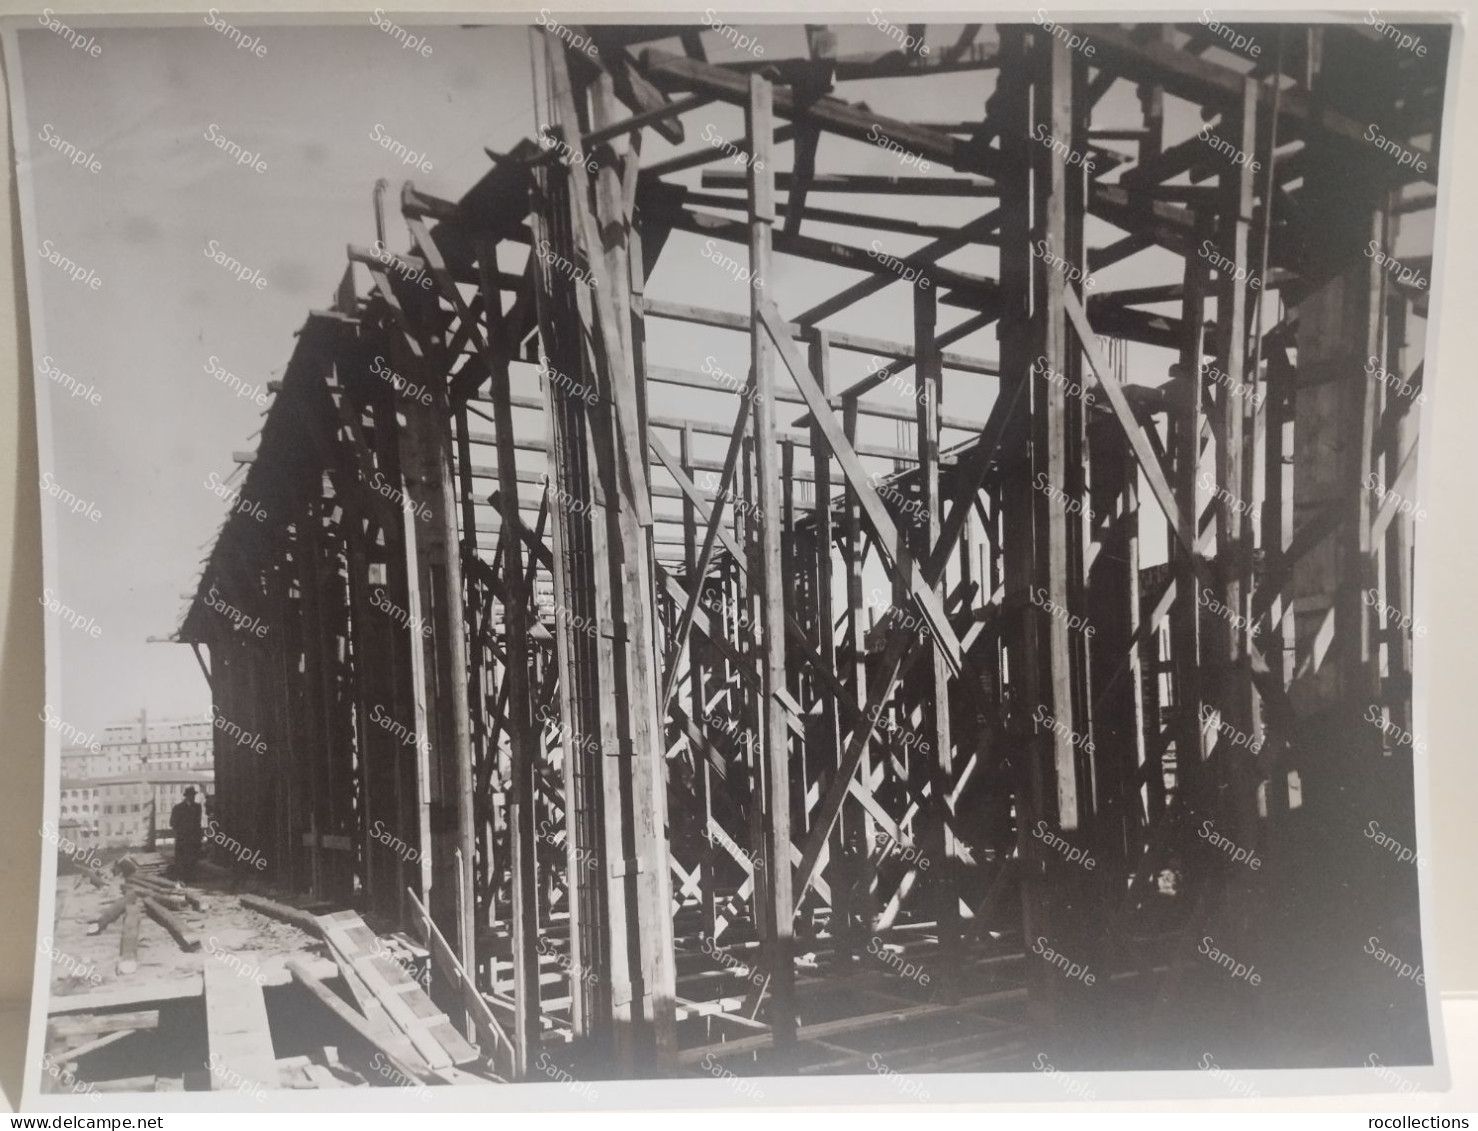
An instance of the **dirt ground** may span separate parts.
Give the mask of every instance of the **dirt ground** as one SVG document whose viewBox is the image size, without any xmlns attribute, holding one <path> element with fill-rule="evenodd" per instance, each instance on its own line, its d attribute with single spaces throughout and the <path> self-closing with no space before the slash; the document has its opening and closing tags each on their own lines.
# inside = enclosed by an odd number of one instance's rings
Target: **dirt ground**
<svg viewBox="0 0 1478 1131">
<path fill-rule="evenodd" d="M 165 929 L 146 915 L 141 916 L 136 972 L 118 973 L 122 918 L 117 919 L 96 935 L 88 935 L 88 928 L 105 906 L 123 895 L 123 878 L 110 873 L 107 887 L 95 887 L 84 874 L 58 875 L 56 894 L 56 916 L 49 943 L 44 935 L 39 948 L 44 959 L 50 953 L 52 974 L 50 989 L 52 997 L 111 992 L 188 979 L 219 951 L 231 952 L 258 967 L 271 985 L 289 980 L 284 961 L 295 956 L 325 954 L 323 944 L 298 928 L 244 907 L 224 882 L 207 875 L 197 875 L 190 887 L 202 896 L 202 909 L 185 908 L 174 913 L 202 944 L 197 951 L 185 953 Z"/>
</svg>

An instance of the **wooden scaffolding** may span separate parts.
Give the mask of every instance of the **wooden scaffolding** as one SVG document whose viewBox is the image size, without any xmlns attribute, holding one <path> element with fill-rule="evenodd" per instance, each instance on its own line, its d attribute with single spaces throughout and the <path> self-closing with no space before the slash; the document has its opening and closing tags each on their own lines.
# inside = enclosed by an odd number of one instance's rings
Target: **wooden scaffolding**
<svg viewBox="0 0 1478 1131">
<path fill-rule="evenodd" d="M 215 816 L 224 832 L 261 852 L 278 887 L 414 927 L 420 898 L 512 1041 L 493 1052 L 506 1076 L 699 1074 L 858 1071 L 879 1047 L 896 1068 L 1003 1069 L 1050 1048 L 1057 1064 L 1163 1066 L 1169 1025 L 1209 1009 L 1229 1046 L 1252 1050 L 1275 1022 L 1314 1057 L 1353 1055 L 1340 1038 L 1398 1010 L 1406 1052 L 1425 1049 L 1424 1005 L 1385 978 L 1355 979 L 1332 1020 L 1318 967 L 1378 936 L 1419 952 L 1413 879 L 1359 842 L 1366 820 L 1412 839 L 1411 620 L 1414 507 L 1426 291 L 1387 269 L 1403 224 L 1430 238 L 1447 30 L 1428 27 L 1424 60 L 1355 24 L 1239 26 L 1262 51 L 1238 56 L 1206 25 L 1083 25 L 1092 53 L 1044 23 L 912 29 L 933 52 L 840 55 L 830 28 L 807 26 L 804 55 L 712 63 L 698 27 L 588 26 L 589 52 L 549 32 L 537 50 L 548 121 L 455 202 L 401 187 L 407 250 L 387 251 L 385 185 L 376 186 L 376 243 L 354 247 L 334 302 L 303 324 L 241 490 L 267 516 L 233 513 L 211 552 L 178 639 L 195 644 L 220 717 L 266 739 L 266 754 L 217 735 Z M 979 78 L 984 113 L 958 121 L 906 121 L 837 95 L 837 84 L 919 85 L 956 72 Z M 748 308 L 718 309 L 648 295 L 647 279 L 707 271 L 721 250 L 747 284 Z M 941 171 L 893 176 L 825 171 L 817 149 L 880 142 Z M 797 260 L 861 274 L 802 310 L 777 305 L 775 270 Z M 736 376 L 670 358 L 673 327 L 690 341 L 749 342 L 749 372 Z M 1202 938 L 1266 971 L 1261 995 L 1196 977 Z M 835 326 L 872 295 L 913 331 L 897 340 Z M 967 224 L 928 223 L 937 197 L 981 202 Z M 1134 258 L 1152 284 L 1105 289 L 1095 276 Z M 667 413 L 693 391 L 724 396 L 724 414 Z M 1207 129 L 1171 144 L 1172 108 L 1192 107 Z M 1425 162 L 1423 173 L 1369 141 L 1368 122 Z M 1138 120 L 1104 125 L 1099 106 L 1116 86 Z M 744 128 L 720 148 L 707 135 L 723 106 Z M 1228 863 L 1216 837 L 1257 852 L 1261 869 Z M 867 377 L 843 384 L 838 360 L 875 357 Z M 878 233 L 923 242 L 903 255 L 878 255 Z M 641 142 L 656 136 L 682 151 L 644 163 Z M 860 196 L 891 205 L 872 214 L 835 205 Z M 1071 979 L 1043 951 L 1098 973 Z M 1430 246 L 1400 259 L 1431 276 Z"/>
</svg>

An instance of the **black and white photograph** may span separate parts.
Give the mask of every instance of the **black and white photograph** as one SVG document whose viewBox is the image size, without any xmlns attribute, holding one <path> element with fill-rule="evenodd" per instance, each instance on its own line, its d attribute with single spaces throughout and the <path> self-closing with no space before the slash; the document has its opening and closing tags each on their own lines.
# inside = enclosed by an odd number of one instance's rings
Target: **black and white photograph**
<svg viewBox="0 0 1478 1131">
<path fill-rule="evenodd" d="M 861 8 L 848 12 L 415 15 L 382 10 L 298 18 L 231 13 L 10 19 L 4 29 L 39 449 L 46 685 L 42 903 L 24 1099 L 27 1110 L 237 1111 L 696 1108 L 1440 1092 L 1448 1079 L 1433 962 L 1426 699 L 1430 525 L 1420 440 L 1453 375 L 1430 362 L 1441 287 L 1455 18 L 1398 14 L 1184 10 L 1147 23 L 1043 9 L 948 15 Z"/>
</svg>

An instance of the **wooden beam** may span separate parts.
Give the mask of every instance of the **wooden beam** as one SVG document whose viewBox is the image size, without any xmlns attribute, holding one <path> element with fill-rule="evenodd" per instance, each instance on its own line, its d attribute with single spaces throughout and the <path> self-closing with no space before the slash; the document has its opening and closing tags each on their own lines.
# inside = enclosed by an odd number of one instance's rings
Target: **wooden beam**
<svg viewBox="0 0 1478 1131">
<path fill-rule="evenodd" d="M 863 469 L 852 446 L 847 440 L 808 368 L 796 349 L 774 304 L 766 301 L 757 311 L 810 409 L 815 420 L 853 489 L 886 557 L 891 559 L 898 574 L 918 605 L 937 646 L 941 648 L 953 674 L 959 675 L 963 666 L 961 647 L 938 599 L 925 581 L 871 481 Z"/>
<path fill-rule="evenodd" d="M 820 128 L 854 140 L 874 143 L 879 133 L 923 159 L 940 162 L 955 170 L 989 172 L 982 160 L 969 160 L 963 144 L 953 137 L 871 112 L 866 108 L 825 96 L 798 107 L 794 94 L 787 88 L 776 89 L 773 101 L 775 117 L 790 120 L 803 114 L 807 121 Z M 746 77 L 729 68 L 713 65 L 650 47 L 641 56 L 647 74 L 657 86 L 670 90 L 689 88 L 735 105 L 747 105 L 748 89 Z"/>
<path fill-rule="evenodd" d="M 285 964 L 293 979 L 301 985 L 323 1006 L 379 1052 L 391 1067 L 409 1081 L 426 1078 L 426 1070 L 418 1071 L 399 1057 L 375 1029 L 308 969 L 300 959 L 287 959 Z"/>
<path fill-rule="evenodd" d="M 217 1091 L 240 1089 L 248 1092 L 258 1089 L 275 1089 L 278 1085 L 276 1058 L 265 1000 L 261 987 L 251 974 L 227 964 L 226 959 L 240 957 L 217 949 L 203 965 L 208 1050 L 211 1062 L 211 1088 Z"/>
<path fill-rule="evenodd" d="M 775 392 L 775 346 L 761 325 L 771 276 L 774 211 L 773 155 L 769 145 L 775 91 L 770 82 L 759 75 L 749 76 L 746 127 L 756 143 L 756 158 L 749 168 L 749 266 L 755 284 L 750 288 L 751 364 L 754 382 L 755 452 L 759 495 L 757 575 L 754 582 L 760 605 L 761 738 L 759 755 L 764 776 L 763 822 L 765 859 L 763 893 L 765 951 L 770 964 L 770 1020 L 777 1064 L 793 1051 L 796 1027 L 793 954 L 794 908 L 790 867 L 791 827 L 790 753 L 785 711 L 778 697 L 787 689 L 785 586 L 782 558 Z"/>
</svg>

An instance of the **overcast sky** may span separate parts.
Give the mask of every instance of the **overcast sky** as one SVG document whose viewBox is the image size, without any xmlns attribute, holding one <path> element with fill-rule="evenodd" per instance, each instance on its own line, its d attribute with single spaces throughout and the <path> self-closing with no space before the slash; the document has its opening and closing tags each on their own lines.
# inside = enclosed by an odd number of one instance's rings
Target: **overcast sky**
<svg viewBox="0 0 1478 1131">
<path fill-rule="evenodd" d="M 328 306 L 345 264 L 345 245 L 374 240 L 370 193 L 377 176 L 456 200 L 490 167 L 484 145 L 503 152 L 535 129 L 527 29 L 419 26 L 432 54 L 419 55 L 367 21 L 319 27 L 251 26 L 267 51 L 259 58 L 200 21 L 176 28 L 98 29 L 96 58 L 37 26 L 19 33 L 29 154 L 19 158 L 32 177 L 36 227 L 25 232 L 40 396 L 42 471 L 102 512 L 98 521 L 59 512 L 51 522 L 47 580 L 60 600 L 101 625 L 100 640 L 64 627 L 60 631 L 61 717 L 87 730 L 136 714 L 205 713 L 207 688 L 186 646 L 145 641 L 173 633 L 228 505 L 205 484 L 239 474 L 231 454 L 255 448 L 263 410 L 210 376 L 208 358 L 256 386 L 281 375 L 308 310 Z M 896 117 L 924 121 L 978 120 L 995 82 L 993 70 L 922 79 L 842 84 L 836 93 Z M 648 285 L 648 296 L 747 311 L 745 285 L 703 259 L 700 238 L 675 234 Z M 746 338 L 648 319 L 653 362 L 699 371 L 709 354 L 741 377 L 748 368 Z M 782 311 L 792 316 L 861 276 L 778 256 L 770 285 Z M 912 338 L 905 283 L 896 283 L 827 325 L 906 340 Z M 823 136 L 822 170 L 905 175 L 916 171 L 877 147 Z M 716 105 L 688 118 L 688 141 L 676 150 L 648 131 L 644 162 L 703 146 L 703 124 L 734 140 L 744 134 L 739 108 Z M 652 411 L 732 422 L 735 398 L 659 387 Z M 984 420 L 996 393 L 993 378 L 946 374 L 945 410 Z M 1155 250 L 1099 274 L 1099 289 L 1164 280 L 1173 257 Z M 934 198 L 913 219 L 960 224 L 990 209 L 994 200 Z M 801 28 L 751 28 L 772 59 L 805 53 Z M 897 215 L 909 206 L 900 197 L 812 196 L 821 205 Z M 101 405 L 71 399 L 41 372 L 42 357 L 102 393 Z M 97 291 L 72 280 L 38 254 L 42 240 L 103 280 Z M 264 290 L 238 280 L 204 254 L 209 240 L 268 280 Z M 860 23 L 841 32 L 842 54 L 892 46 L 878 29 Z M 945 259 L 951 267 L 995 276 L 995 251 L 974 248 Z M 1112 122 L 1134 104 L 1133 89 L 1121 82 L 1101 104 L 1096 124 Z M 409 168 L 373 138 L 388 135 L 426 156 L 432 172 Z M 1170 98 L 1168 145 L 1195 131 L 1200 119 Z M 866 373 L 868 357 L 839 352 L 833 367 L 842 386 Z M 236 163 L 206 136 L 225 138 L 260 156 L 265 173 Z M 55 137 L 95 155 L 100 171 L 72 164 L 46 140 Z M 994 329 L 951 348 L 995 359 Z M 1153 383 L 1163 377 L 1168 354 L 1134 348 Z M 901 257 L 924 241 L 882 233 L 881 247 Z M 880 421 L 864 439 L 896 444 L 894 424 Z M 408 246 L 391 194 L 390 244 Z M 533 369 L 520 366 L 514 391 L 536 391 Z M 721 62 L 735 52 L 708 32 L 710 57 Z M 1090 220 L 1089 243 L 1104 244 L 1117 233 Z M 809 234 L 860 239 L 843 229 L 807 224 Z M 969 313 L 941 304 L 941 329 Z M 713 436 L 699 454 L 720 459 L 725 440 Z M 943 47 L 958 33 L 933 28 L 930 41 Z M 785 407 L 781 426 L 800 414 Z M 776 164 L 789 168 L 788 145 Z"/>
</svg>

